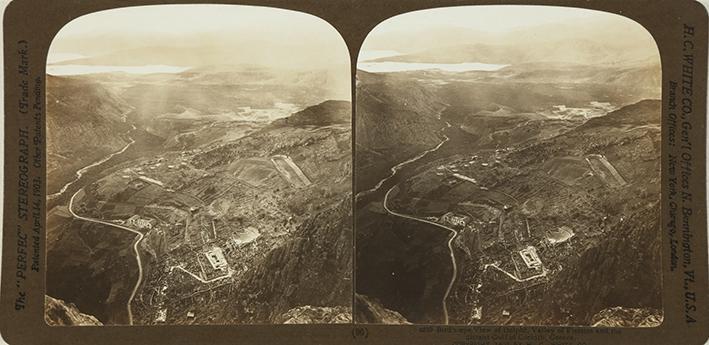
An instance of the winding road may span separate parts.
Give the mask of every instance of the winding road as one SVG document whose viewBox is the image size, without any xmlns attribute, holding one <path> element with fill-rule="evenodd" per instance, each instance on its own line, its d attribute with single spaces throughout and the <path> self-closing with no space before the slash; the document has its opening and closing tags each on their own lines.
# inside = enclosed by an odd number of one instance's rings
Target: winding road
<svg viewBox="0 0 709 345">
<path fill-rule="evenodd" d="M 380 189 L 383 184 L 395 176 L 398 171 L 407 165 L 412 163 L 424 157 L 430 153 L 437 151 L 444 144 L 450 140 L 450 138 L 444 134 L 443 135 L 444 139 L 436 146 L 430 149 L 424 151 L 420 154 L 412 158 L 398 164 L 394 166 L 390 169 L 390 175 L 389 175 L 380 181 L 372 188 L 358 193 L 355 197 L 356 200 Z M 447 128 L 451 127 L 450 123 L 446 122 L 446 127 L 442 128 L 441 131 L 445 130 Z"/>
<path fill-rule="evenodd" d="M 387 203 L 390 193 L 397 186 L 394 186 L 388 190 L 384 198 L 383 206 L 386 211 L 392 215 L 407 219 L 421 222 L 442 228 L 452 233 L 452 234 L 447 243 L 450 255 L 452 266 L 452 276 L 442 300 L 442 304 L 444 315 L 444 323 L 448 325 L 449 319 L 446 302 L 457 276 L 457 264 L 452 245 L 452 243 L 459 233 L 454 229 L 435 222 L 396 212 L 390 209 Z"/>
<path fill-rule="evenodd" d="M 62 194 L 73 184 L 80 180 L 83 175 L 90 169 L 94 167 L 102 164 L 106 162 L 115 156 L 121 154 L 126 151 L 129 147 L 135 143 L 134 139 L 130 137 L 130 142 L 124 147 L 120 150 L 111 154 L 100 160 L 93 163 L 82 168 L 77 171 L 75 179 L 65 184 L 58 192 L 46 196 L 49 201 L 58 197 Z"/>
<path fill-rule="evenodd" d="M 143 278 L 143 268 L 141 258 L 139 253 L 138 246 L 144 237 L 143 233 L 128 227 L 108 222 L 98 219 L 80 216 L 73 209 L 73 205 L 75 198 L 79 192 L 83 190 L 83 187 L 73 194 L 69 202 L 68 208 L 73 217 L 80 220 L 115 227 L 132 233 L 137 235 L 136 239 L 133 246 L 138 267 L 138 278 L 130 296 L 126 304 L 129 324 L 133 326 L 133 319 L 131 305 Z"/>
<path fill-rule="evenodd" d="M 444 320 L 445 324 L 449 324 L 449 319 L 446 301 L 455 282 L 457 275 L 457 264 L 452 245 L 453 240 L 457 237 L 458 233 L 456 230 L 435 222 L 396 212 L 390 209 L 388 205 L 388 200 L 391 192 L 397 185 L 393 185 L 386 193 L 383 200 L 383 207 L 391 215 L 403 218 L 421 222 L 442 228 L 452 233 L 447 243 L 450 255 L 453 270 L 451 279 L 448 285 L 445 293 L 442 299 L 442 304 L 444 315 Z M 371 189 L 358 193 L 356 199 L 380 189 L 382 185 L 395 176 L 398 171 L 407 165 L 419 160 L 427 155 L 440 149 L 450 138 L 443 133 L 443 139 L 439 144 L 432 148 L 424 151 L 418 155 L 412 158 L 398 164 L 390 169 L 392 173 L 383 179 Z M 446 127 L 442 128 L 441 131 L 451 127 L 450 123 L 446 122 Z"/>
</svg>

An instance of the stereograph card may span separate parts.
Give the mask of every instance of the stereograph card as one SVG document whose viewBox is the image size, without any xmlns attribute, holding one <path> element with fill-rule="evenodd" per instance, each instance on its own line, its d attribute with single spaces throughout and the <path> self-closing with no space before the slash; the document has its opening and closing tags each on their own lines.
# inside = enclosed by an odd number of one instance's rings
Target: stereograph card
<svg viewBox="0 0 709 345">
<path fill-rule="evenodd" d="M 703 344 L 707 341 L 706 130 L 708 10 L 696 1 L 469 0 L 349 1 L 226 0 L 221 2 L 140 0 L 57 1 L 15 0 L 6 7 L 4 23 L 5 170 L 0 331 L 9 344 L 203 344 L 433 344 L 478 345 Z"/>
</svg>

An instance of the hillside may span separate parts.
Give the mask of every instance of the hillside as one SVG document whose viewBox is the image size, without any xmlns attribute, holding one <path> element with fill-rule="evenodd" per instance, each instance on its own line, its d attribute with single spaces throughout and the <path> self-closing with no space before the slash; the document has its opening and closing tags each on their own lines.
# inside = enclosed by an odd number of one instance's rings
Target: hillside
<svg viewBox="0 0 709 345">
<path fill-rule="evenodd" d="M 551 271 L 548 276 L 533 283 L 514 283 L 500 274 L 487 272 L 473 279 L 484 279 L 480 297 L 484 312 L 482 322 L 521 324 L 558 324 L 589 325 L 599 320 L 593 317 L 603 309 L 615 307 L 647 309 L 661 309 L 659 206 L 660 142 L 660 100 L 646 100 L 619 109 L 604 116 L 594 118 L 572 130 L 523 149 L 498 158 L 506 167 L 495 167 L 493 176 L 477 178 L 492 189 L 517 198 L 531 230 L 531 238 L 518 244 L 506 238 L 503 246 L 489 249 L 522 248 L 529 243 L 536 246 L 544 266 Z M 493 255 L 484 250 L 476 253 L 464 248 L 464 243 L 481 240 L 463 234 L 458 240 L 460 257 L 465 259 L 461 269 L 465 272 L 471 264 L 475 268 L 481 256 Z M 567 244 L 548 244 L 549 229 L 570 228 L 574 234 Z M 587 168 L 595 158 L 605 160 L 617 170 L 617 174 Z M 618 313 L 613 316 L 617 323 L 626 314 Z M 482 248 L 490 245 L 482 234 Z M 573 157 L 585 157 L 591 161 L 577 160 Z M 505 218 L 515 218 L 513 210 Z M 506 295 L 504 299 L 495 299 L 500 294 Z M 512 316 L 501 315 L 506 309 Z M 463 275 L 461 282 L 471 277 Z M 500 255 L 503 266 L 506 259 Z"/>
<path fill-rule="evenodd" d="M 126 115 L 131 111 L 131 107 L 113 91 L 99 84 L 84 79 L 47 76 L 47 157 L 48 191 L 52 193 L 59 189 L 61 185 L 69 180 L 76 170 L 124 147 L 130 141 L 125 135 L 130 128 L 129 124 L 122 122 Z"/>
<path fill-rule="evenodd" d="M 351 123 L 351 103 L 347 101 L 328 100 L 324 102 L 307 108 L 301 111 L 295 113 L 286 118 L 277 120 L 273 123 L 276 125 L 299 126 L 325 126 L 335 124 L 346 124 Z"/>
<path fill-rule="evenodd" d="M 430 222 L 456 227 L 457 234 L 452 244 L 458 274 L 447 299 L 447 310 L 452 324 L 591 325 L 595 315 L 604 309 L 616 307 L 652 310 L 660 308 L 659 214 L 660 172 L 660 100 L 645 100 L 590 119 L 572 129 L 547 136 L 535 135 L 536 127 L 545 128 L 545 120 L 537 119 L 540 125 L 529 128 L 534 115 L 518 113 L 512 108 L 493 104 L 476 113 L 448 117 L 452 122 L 471 119 L 470 129 L 496 134 L 501 121 L 493 124 L 482 120 L 510 121 L 507 126 L 522 128 L 501 139 L 499 148 L 485 146 L 480 138 L 472 144 L 464 139 L 472 135 L 463 127 L 446 130 L 450 141 L 428 159 L 415 167 L 387 192 L 385 209 L 376 201 L 359 210 L 357 216 L 358 269 L 357 292 L 378 299 L 383 306 L 399 313 L 412 322 L 441 323 L 441 296 L 450 278 L 451 260 L 445 247 L 448 234 Z M 520 256 L 531 247 L 538 254 L 540 266 L 526 266 Z M 462 224 L 451 225 L 444 217 L 450 212 L 463 218 Z M 390 212 L 428 220 L 414 222 Z M 528 140 L 524 140 L 525 129 L 529 129 Z"/>
<path fill-rule="evenodd" d="M 352 287 L 351 282 L 352 255 L 351 251 L 352 237 L 350 200 L 351 195 L 345 194 L 336 205 L 314 215 L 298 228 L 291 239 L 269 252 L 261 263 L 254 269 L 249 271 L 243 279 L 238 283 L 227 308 L 227 318 L 239 320 L 244 323 L 252 323 L 277 322 L 285 317 L 279 315 L 294 308 L 331 307 L 345 308 L 350 311 Z M 250 308 L 254 313 L 247 313 Z"/>
<path fill-rule="evenodd" d="M 424 150 L 434 147 L 442 140 L 436 132 L 446 125 L 439 119 L 440 113 L 447 106 L 438 100 L 436 92 L 411 79 L 385 74 L 375 74 L 359 71 L 357 83 L 356 154 L 357 165 L 356 184 L 356 192 L 370 188 L 387 173 L 390 167 Z"/>
<path fill-rule="evenodd" d="M 352 230 L 351 225 L 351 135 L 349 102 L 330 101 L 306 109 L 222 144 L 201 146 L 197 149 L 163 155 L 165 165 L 160 165 L 159 179 L 182 195 L 195 195 L 207 203 L 188 217 L 189 227 L 176 227 L 177 235 L 158 234 L 145 240 L 144 245 L 156 253 L 138 295 L 147 297 L 167 279 L 173 282 L 160 298 L 160 304 L 136 305 L 134 313 L 141 324 L 157 324 L 154 316 L 162 307 L 167 309 L 167 322 L 181 324 L 193 323 L 208 324 L 216 320 L 226 323 L 238 323 L 349 322 L 351 291 Z M 191 253 L 204 250 L 204 242 L 223 248 L 231 268 L 229 277 L 212 284 L 213 294 L 210 298 L 224 302 L 199 304 L 185 303 L 183 298 L 204 290 L 204 284 L 170 268 L 170 263 L 180 259 L 187 271 L 203 270 Z M 114 203 L 122 194 L 95 193 L 92 198 Z M 174 195 L 155 193 L 147 203 L 164 204 Z M 115 183 L 118 191 L 125 188 L 118 177 L 107 184 Z M 178 172 L 172 159 L 180 159 L 182 167 Z M 284 168 L 283 162 L 288 162 L 298 168 Z M 204 226 L 212 230 L 208 235 L 203 232 Z M 190 313 L 196 314 L 194 318 L 186 317 Z"/>
</svg>

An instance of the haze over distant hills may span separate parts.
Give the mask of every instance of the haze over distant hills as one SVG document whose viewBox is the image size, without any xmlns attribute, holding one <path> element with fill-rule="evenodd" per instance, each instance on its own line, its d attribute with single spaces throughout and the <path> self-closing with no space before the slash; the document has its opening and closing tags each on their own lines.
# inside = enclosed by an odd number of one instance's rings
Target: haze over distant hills
<svg viewBox="0 0 709 345">
<path fill-rule="evenodd" d="M 160 36 L 141 45 L 130 45 L 126 46 L 116 45 L 109 49 L 101 51 L 97 48 L 90 48 L 94 44 L 100 47 L 106 40 L 110 42 L 123 41 L 118 37 L 90 36 L 82 39 L 85 45 L 75 47 L 71 52 L 86 57 L 66 60 L 55 63 L 61 65 L 77 64 L 86 65 L 117 65 L 124 66 L 157 65 L 168 65 L 192 67 L 223 65 L 227 62 L 231 65 L 256 64 L 273 68 L 296 69 L 311 69 L 315 66 L 324 69 L 339 67 L 344 68 L 348 67 L 349 58 L 344 53 L 340 59 L 332 59 L 332 52 L 347 52 L 343 46 L 319 45 L 306 45 L 299 41 L 289 42 L 279 42 L 249 37 L 241 37 L 241 39 L 222 39 L 218 36 L 196 37 L 191 42 L 182 40 L 177 44 L 171 44 L 172 36 Z M 282 56 L 290 56 L 283 60 Z M 292 54 L 295 50 L 299 54 Z"/>
<path fill-rule="evenodd" d="M 499 31 L 492 31 L 482 28 L 441 26 L 424 24 L 402 30 L 398 29 L 388 30 L 384 24 L 374 29 L 367 38 L 363 46 L 369 50 L 393 50 L 401 53 L 406 57 L 398 57 L 396 61 L 420 61 L 424 58 L 430 58 L 435 51 L 440 53 L 439 61 L 454 63 L 467 53 L 476 50 L 477 58 L 483 59 L 475 62 L 497 63 L 524 62 L 532 62 L 524 59 L 534 58 L 534 61 L 561 61 L 581 63 L 588 62 L 599 63 L 619 61 L 635 61 L 657 56 L 656 44 L 649 33 L 640 25 L 626 18 L 618 16 L 600 16 L 597 18 L 585 19 L 575 23 L 561 22 L 563 18 L 558 18 L 553 22 Z M 574 59 L 584 53 L 591 54 L 580 61 Z M 606 55 L 601 61 L 592 58 Z M 462 52 L 454 53 L 459 48 L 463 48 Z"/>
<path fill-rule="evenodd" d="M 77 18 L 61 29 L 51 44 L 48 59 L 50 65 L 119 66 L 177 66 L 193 69 L 211 66 L 256 66 L 276 70 L 305 71 L 318 70 L 349 75 L 349 56 L 344 42 L 339 34 L 323 20 L 305 13 L 264 7 L 221 5 L 173 5 L 169 6 L 142 6 L 125 8 Z"/>
</svg>

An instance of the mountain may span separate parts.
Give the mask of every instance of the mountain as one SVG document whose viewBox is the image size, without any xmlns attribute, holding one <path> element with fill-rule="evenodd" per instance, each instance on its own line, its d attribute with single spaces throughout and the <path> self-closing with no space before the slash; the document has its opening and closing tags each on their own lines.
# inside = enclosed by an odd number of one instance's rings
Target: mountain
<svg viewBox="0 0 709 345">
<path fill-rule="evenodd" d="M 219 39 L 209 38 L 191 37 L 192 41 L 186 38 L 178 44 L 171 44 L 167 42 L 152 42 L 146 46 L 126 47 L 114 45 L 106 49 L 87 52 L 89 56 L 55 63 L 55 65 L 90 65 L 129 66 L 162 65 L 189 67 L 197 67 L 222 64 L 226 61 L 233 64 L 252 64 L 257 62 L 263 65 L 275 68 L 285 68 L 302 70 L 318 66 L 330 68 L 337 66 L 347 69 L 348 57 L 343 45 L 338 45 L 333 49 L 332 41 L 326 44 L 328 37 L 318 40 L 312 40 L 306 44 L 296 41 L 292 42 L 257 40 L 252 37 L 244 40 L 237 37 L 235 43 L 223 37 Z M 75 47 L 70 51 L 81 53 L 87 51 L 82 47 Z M 299 54 L 292 54 L 295 50 Z M 328 54 L 321 54 L 326 50 Z"/>
<path fill-rule="evenodd" d="M 300 126 L 325 126 L 335 124 L 346 124 L 351 123 L 351 102 L 345 101 L 328 100 L 322 103 L 312 106 L 293 114 L 286 118 L 277 120 L 273 123 L 277 125 Z"/>
<path fill-rule="evenodd" d="M 426 13 L 420 12 L 422 25 L 404 30 L 375 30 L 368 36 L 362 48 L 372 50 L 394 50 L 403 54 L 398 60 L 386 59 L 386 61 L 435 62 L 419 60 L 422 58 L 435 58 L 436 62 L 454 63 L 459 62 L 484 62 L 496 64 L 529 62 L 522 59 L 531 59 L 535 61 L 559 61 L 600 63 L 609 62 L 624 62 L 640 60 L 657 55 L 657 47 L 652 37 L 641 25 L 621 16 L 605 16 L 595 19 L 570 22 L 548 22 L 547 24 L 522 27 L 509 30 L 491 31 L 437 24 L 433 21 L 426 23 L 423 17 Z M 463 57 L 475 57 L 481 60 L 468 60 L 462 61 Z M 571 60 L 572 57 L 579 57 L 577 61 Z M 592 57 L 601 57 L 596 62 Z"/>
<path fill-rule="evenodd" d="M 124 122 L 124 118 L 133 110 L 114 90 L 109 89 L 98 83 L 81 78 L 47 76 L 47 159 L 48 189 L 50 193 L 54 192 L 73 175 L 76 170 L 109 154 L 119 150 L 130 142 L 126 135 L 131 126 Z"/>
<path fill-rule="evenodd" d="M 660 114 L 657 109 L 660 105 L 658 100 L 644 100 L 633 104 L 629 105 L 609 113 L 605 116 L 590 119 L 584 124 L 577 128 L 575 132 L 569 133 L 570 136 L 576 133 L 580 134 L 595 129 L 612 129 L 621 126 L 660 126 Z"/>
<path fill-rule="evenodd" d="M 387 173 L 388 168 L 422 151 L 436 146 L 441 140 L 436 132 L 446 125 L 438 118 L 446 105 L 439 100 L 436 92 L 411 79 L 388 74 L 376 74 L 358 71 L 357 80 L 356 127 L 357 193 L 363 188 L 370 188 Z"/>
<path fill-rule="evenodd" d="M 154 134 L 167 139 L 182 133 L 192 131 L 212 122 L 237 121 L 258 123 L 265 125 L 276 119 L 289 116 L 297 110 L 333 99 L 349 99 L 349 79 L 342 76 L 338 69 L 295 70 L 266 68 L 262 66 L 244 65 L 211 65 L 191 69 L 178 74 L 154 74 L 141 76 L 101 75 L 95 77 L 106 85 L 111 85 L 120 90 L 120 97 L 136 108 L 129 118 L 138 126 Z"/>
<path fill-rule="evenodd" d="M 437 118 L 446 105 L 439 101 L 435 92 L 412 80 L 391 75 L 369 73 L 359 71 L 357 79 L 357 145 L 367 150 L 391 149 L 400 146 L 413 145 L 419 147 L 437 143 L 439 138 L 429 130 L 441 125 Z M 408 150 L 408 147 L 399 147 L 400 150 Z"/>
<path fill-rule="evenodd" d="M 548 42 L 542 45 L 524 44 L 486 44 L 482 43 L 462 44 L 427 49 L 413 53 L 377 59 L 372 61 L 422 62 L 429 63 L 463 63 L 472 62 L 494 64 L 515 64 L 541 62 L 591 64 L 622 64 L 635 62 L 649 58 L 652 51 L 647 52 L 647 55 L 642 55 L 630 50 L 616 50 L 603 43 L 585 39 L 574 38 Z"/>
<path fill-rule="evenodd" d="M 661 69 L 658 61 L 649 59 L 627 64 L 620 65 L 606 64 L 585 64 L 578 62 L 555 63 L 549 62 L 527 62 L 510 65 L 496 71 L 484 72 L 475 71 L 459 73 L 457 77 L 464 80 L 484 82 L 504 81 L 509 82 L 573 84 L 596 84 L 620 86 L 633 85 L 637 88 L 645 88 L 659 89 L 661 85 Z"/>
</svg>

